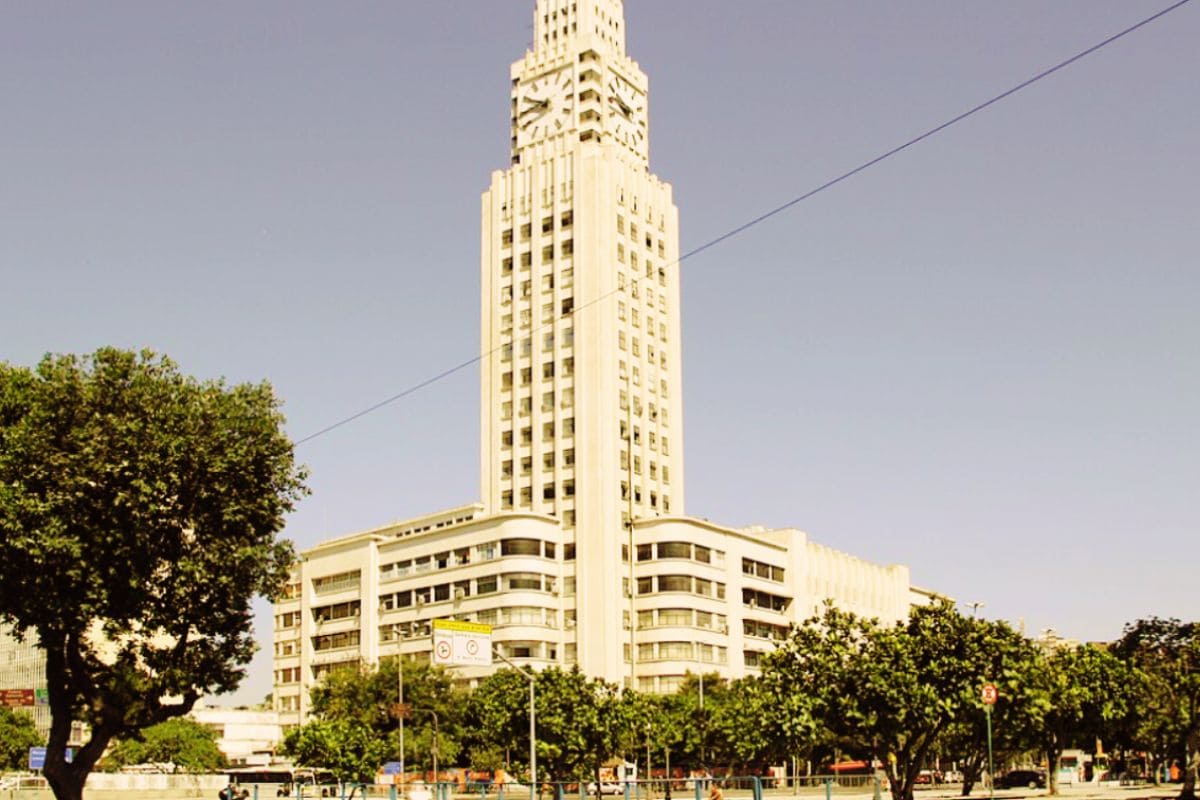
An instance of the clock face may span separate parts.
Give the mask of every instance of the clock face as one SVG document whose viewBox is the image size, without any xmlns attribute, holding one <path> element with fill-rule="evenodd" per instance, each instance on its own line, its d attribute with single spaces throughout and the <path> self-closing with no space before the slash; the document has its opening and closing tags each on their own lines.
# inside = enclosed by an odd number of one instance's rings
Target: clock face
<svg viewBox="0 0 1200 800">
<path fill-rule="evenodd" d="M 639 89 L 619 75 L 611 74 L 609 78 L 607 99 L 609 128 L 618 142 L 640 150 L 646 138 L 646 112 L 645 96 Z"/>
<path fill-rule="evenodd" d="M 514 113 L 518 143 L 522 145 L 564 132 L 572 127 L 574 104 L 574 83 L 570 70 L 564 69 L 534 79 L 518 88 Z"/>
</svg>

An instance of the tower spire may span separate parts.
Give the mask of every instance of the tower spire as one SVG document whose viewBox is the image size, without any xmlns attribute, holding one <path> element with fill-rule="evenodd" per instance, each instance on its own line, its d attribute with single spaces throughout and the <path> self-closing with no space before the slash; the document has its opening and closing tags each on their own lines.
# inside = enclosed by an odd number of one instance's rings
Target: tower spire
<svg viewBox="0 0 1200 800">
<path fill-rule="evenodd" d="M 625 29 L 623 0 L 536 0 L 534 27 L 534 50 L 539 53 L 548 52 L 567 47 L 574 43 L 589 42 L 590 49 L 603 50 L 621 56 L 625 55 Z"/>
</svg>

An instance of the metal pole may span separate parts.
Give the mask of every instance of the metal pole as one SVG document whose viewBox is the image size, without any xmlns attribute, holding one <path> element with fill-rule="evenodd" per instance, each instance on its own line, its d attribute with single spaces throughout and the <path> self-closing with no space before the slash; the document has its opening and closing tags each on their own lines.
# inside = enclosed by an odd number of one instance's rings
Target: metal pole
<svg viewBox="0 0 1200 800">
<path fill-rule="evenodd" d="M 535 679 L 530 675 L 529 680 L 530 696 L 529 717 L 530 739 L 530 774 L 531 778 L 530 795 L 531 800 L 535 800 L 537 796 L 536 726 L 535 711 Z"/>
<path fill-rule="evenodd" d="M 989 798 L 994 798 L 994 777 L 993 766 L 992 735 L 991 704 L 985 706 L 987 729 L 988 759 L 988 780 Z"/>
<path fill-rule="evenodd" d="M 433 709 L 415 708 L 411 711 L 431 714 L 433 721 L 434 732 L 431 751 L 432 758 L 433 778 L 435 789 L 435 800 L 437 800 L 438 766 L 439 744 L 439 720 L 437 712 Z"/>
<path fill-rule="evenodd" d="M 402 657 L 401 650 L 400 626 L 398 622 L 394 627 L 397 645 L 397 652 L 396 657 L 398 677 L 398 699 L 397 716 L 399 724 L 399 743 L 400 779 L 401 795 L 404 796 L 405 786 L 405 763 L 404 728 L 404 694 Z"/>
<path fill-rule="evenodd" d="M 494 654 L 528 680 L 530 684 L 529 719 L 530 741 L 530 800 L 536 800 L 537 773 L 536 750 L 536 714 L 535 709 L 536 697 L 535 690 L 536 678 L 534 674 L 514 663 L 500 651 L 498 647 L 493 647 Z"/>
<path fill-rule="evenodd" d="M 634 527 L 634 477 L 633 462 L 634 458 L 633 443 L 633 398 L 630 374 L 628 370 L 625 377 L 627 401 L 626 417 L 628 458 L 626 479 L 628 487 L 627 503 L 629 566 L 628 570 L 629 590 L 628 604 L 630 619 L 629 640 L 630 656 L 629 691 L 637 690 L 636 679 L 636 665 L 637 661 L 636 644 L 636 595 L 637 591 L 635 566 L 637 557 L 635 548 Z"/>
</svg>

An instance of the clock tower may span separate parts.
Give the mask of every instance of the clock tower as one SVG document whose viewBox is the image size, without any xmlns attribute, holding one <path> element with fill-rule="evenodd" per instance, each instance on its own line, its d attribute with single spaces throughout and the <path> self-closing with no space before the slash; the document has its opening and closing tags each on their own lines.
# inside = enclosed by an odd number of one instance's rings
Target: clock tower
<svg viewBox="0 0 1200 800">
<path fill-rule="evenodd" d="M 487 511 L 542 514 L 559 519 L 566 541 L 562 600 L 565 646 L 586 673 L 618 682 L 637 675 L 631 562 L 637 551 L 633 521 L 684 514 L 677 214 L 669 185 L 649 173 L 648 78 L 626 54 L 622 0 L 536 0 L 533 49 L 511 66 L 511 167 L 495 173 L 482 199 L 481 272 L 481 485 Z M 573 642 L 575 625 L 590 632 Z"/>
</svg>

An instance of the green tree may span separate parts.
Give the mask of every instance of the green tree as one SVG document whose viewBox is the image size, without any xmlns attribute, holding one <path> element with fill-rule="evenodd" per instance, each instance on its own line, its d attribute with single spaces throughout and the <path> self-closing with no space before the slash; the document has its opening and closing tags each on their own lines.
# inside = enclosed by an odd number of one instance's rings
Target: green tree
<svg viewBox="0 0 1200 800">
<path fill-rule="evenodd" d="M 440 767 L 454 764 L 461 753 L 463 693 L 454 688 L 451 676 L 443 666 L 407 661 L 403 663 L 404 677 L 404 699 L 410 715 L 405 722 L 404 753 L 406 764 L 432 769 L 433 755 L 436 748 Z M 399 758 L 398 721 L 393 711 L 399 696 L 397 660 L 389 659 L 376 668 L 368 666 L 355 670 L 341 670 L 330 673 L 312 692 L 312 711 L 317 718 L 329 721 L 346 720 L 373 731 L 378 738 L 388 741 L 388 754 Z"/>
<path fill-rule="evenodd" d="M 28 766 L 29 748 L 43 744 L 43 739 L 37 731 L 31 715 L 0 706 L 0 771 L 24 769 Z"/>
<path fill-rule="evenodd" d="M 710 763 L 724 763 L 729 773 L 743 773 L 753 764 L 784 762 L 800 749 L 784 728 L 776 704 L 776 696 L 766 681 L 756 676 L 749 676 L 724 685 L 716 685 L 717 691 L 709 693 L 706 680 L 706 710 L 712 697 L 711 711 L 706 711 L 710 735 L 707 742 L 709 749 Z"/>
<path fill-rule="evenodd" d="M 182 376 L 170 360 L 152 354 L 103 349 L 90 356 L 48 356 L 33 370 L 0 363 L 0 557 L 7 574 L 0 586 L 0 619 L 33 636 L 45 653 L 51 723 L 45 774 L 58 800 L 80 800 L 83 783 L 110 740 L 187 713 L 199 697 L 237 687 L 255 650 L 250 602 L 254 595 L 275 596 L 284 584 L 293 556 L 290 544 L 275 539 L 287 513 L 304 493 L 303 471 L 296 468 L 277 399 L 267 384 L 231 386 Z M 64 752 L 73 719 L 88 722 L 92 736 L 67 764 Z"/>
<path fill-rule="evenodd" d="M 138 732 L 136 736 L 118 741 L 112 748 L 102 762 L 105 768 L 118 769 L 125 765 L 146 763 L 173 764 L 176 771 L 193 772 L 212 772 L 226 767 L 226 759 L 218 747 L 215 732 L 190 718 L 176 718 L 146 728 Z"/>
<path fill-rule="evenodd" d="M 1050 795 L 1058 794 L 1058 770 L 1063 749 L 1074 744 L 1089 745 L 1105 734 L 1111 724 L 1125 714 L 1130 701 L 1129 692 L 1133 682 L 1125 665 L 1112 654 L 1092 646 L 1054 648 L 1040 656 L 1031 677 L 1037 705 L 1035 712 L 1039 744 L 1048 764 L 1048 788 Z"/>
<path fill-rule="evenodd" d="M 389 741 L 367 726 L 359 724 L 348 718 L 316 719 L 288 732 L 281 750 L 300 764 L 329 769 L 339 782 L 358 784 L 373 782 L 379 767 L 386 759 L 389 751 Z"/>
<path fill-rule="evenodd" d="M 691 673 L 686 674 L 682 684 L 671 699 L 678 719 L 679 737 L 672 754 L 672 763 L 698 768 L 724 760 L 729 748 L 723 738 L 729 731 L 722 727 L 723 713 L 728 703 L 730 685 L 717 672 L 700 675 Z"/>
<path fill-rule="evenodd" d="M 624 691 L 607 704 L 605 718 L 609 727 L 609 738 L 612 753 L 620 756 L 627 762 L 639 763 L 643 758 L 651 732 L 660 716 L 660 706 L 656 696 L 632 691 Z M 648 776 L 650 765 L 644 764 L 641 775 Z"/>
<path fill-rule="evenodd" d="M 539 781 L 585 779 L 596 775 L 601 764 L 615 751 L 615 687 L 600 680 L 588 678 L 576 668 L 566 671 L 554 667 L 535 673 L 536 734 Z M 472 694 L 469 701 L 469 717 L 476 728 L 472 751 L 481 755 L 499 748 L 508 748 L 509 758 L 518 769 L 527 770 L 529 738 L 528 722 L 529 680 L 514 670 L 501 670 L 488 677 Z"/>
<path fill-rule="evenodd" d="M 951 603 L 940 602 L 913 610 L 906 624 L 884 626 L 827 605 L 824 614 L 799 625 L 766 660 L 763 676 L 786 716 L 784 727 L 800 740 L 822 728 L 852 750 L 870 754 L 886 766 L 894 800 L 912 800 L 915 780 L 940 741 L 978 691 L 980 666 L 963 644 L 972 634 L 972 621 L 959 614 Z"/>
<path fill-rule="evenodd" d="M 963 775 L 962 796 L 967 797 L 987 766 L 987 714 L 980 697 L 982 686 L 989 683 L 997 687 L 998 698 L 991 711 L 994 763 L 1000 765 L 1037 745 L 1037 697 L 1032 679 L 1039 653 L 1030 641 L 1005 622 L 972 618 L 965 634 L 956 644 L 965 660 L 975 665 L 974 679 L 966 686 L 960 714 L 947 728 L 937 747 L 943 755 L 960 763 Z"/>
<path fill-rule="evenodd" d="M 1200 760 L 1200 622 L 1182 622 L 1177 619 L 1147 618 L 1127 625 L 1122 637 L 1114 647 L 1114 653 L 1144 676 L 1145 694 L 1139 699 L 1138 712 L 1144 737 L 1161 743 L 1178 754 L 1185 767 L 1180 798 L 1194 800 Z"/>
</svg>

